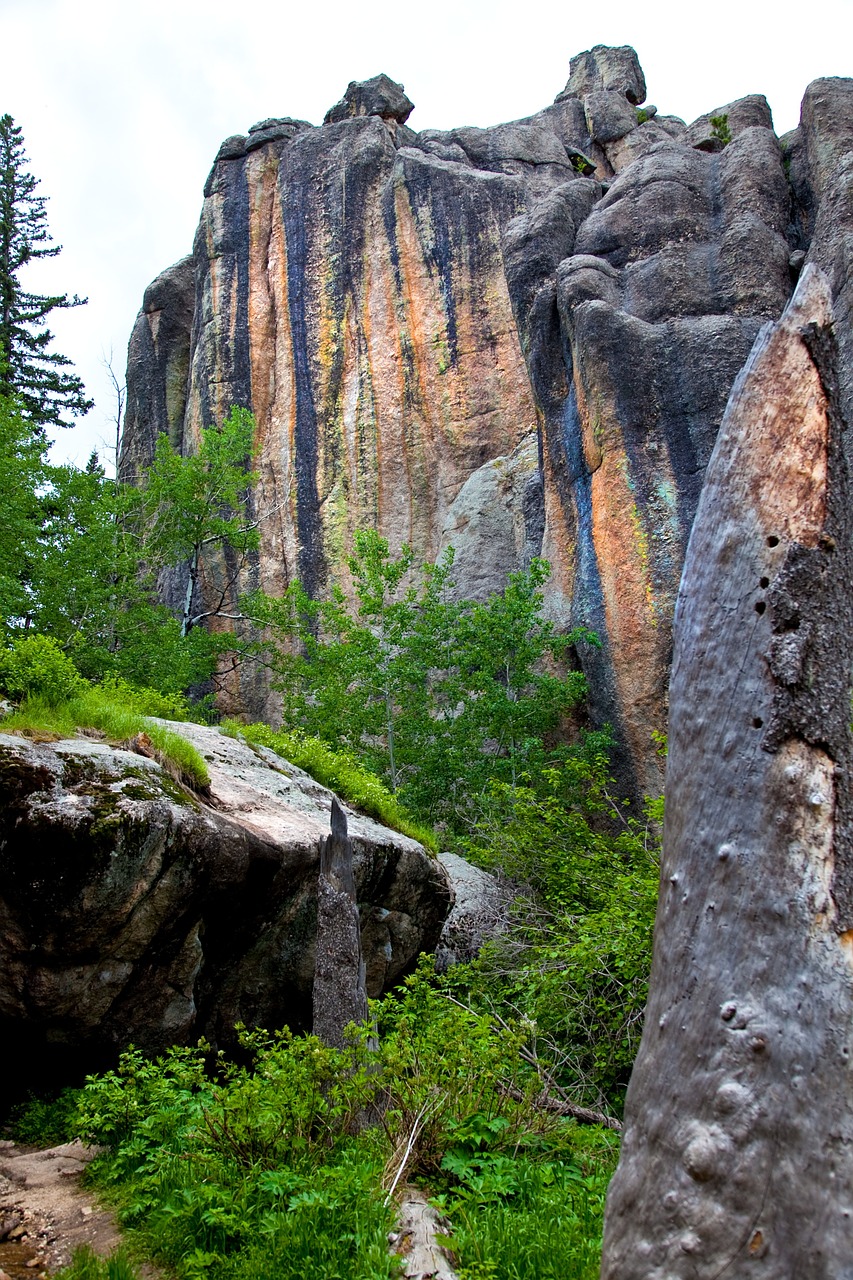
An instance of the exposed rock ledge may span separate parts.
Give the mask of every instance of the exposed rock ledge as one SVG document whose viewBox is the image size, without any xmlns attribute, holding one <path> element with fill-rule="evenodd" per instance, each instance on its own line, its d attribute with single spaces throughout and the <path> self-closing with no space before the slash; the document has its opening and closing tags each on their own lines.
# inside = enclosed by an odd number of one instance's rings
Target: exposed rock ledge
<svg viewBox="0 0 853 1280">
<path fill-rule="evenodd" d="M 310 1024 L 320 840 L 328 833 L 331 792 L 269 750 L 251 747 L 205 726 L 172 724 L 205 755 L 212 786 L 205 802 L 179 787 L 153 760 L 82 737 L 43 745 L 0 733 L 0 1034 L 23 1064 L 75 1059 L 83 1066 L 98 1066 L 128 1041 L 150 1051 L 205 1036 L 215 1045 L 228 1044 L 235 1024 L 300 1027 Z M 434 948 L 453 898 L 447 873 L 418 843 L 348 809 L 370 995 L 377 995 L 400 979 L 422 951 Z"/>
</svg>

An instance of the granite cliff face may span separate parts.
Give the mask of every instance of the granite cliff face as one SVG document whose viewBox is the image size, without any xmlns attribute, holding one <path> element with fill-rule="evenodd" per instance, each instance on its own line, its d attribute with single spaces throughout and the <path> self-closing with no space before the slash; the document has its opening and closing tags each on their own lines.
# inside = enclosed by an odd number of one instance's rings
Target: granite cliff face
<svg viewBox="0 0 853 1280">
<path fill-rule="evenodd" d="M 827 270 L 837 298 L 845 399 L 853 397 L 850 326 L 853 303 L 853 80 L 819 80 L 806 91 L 800 128 L 779 141 L 765 100 L 758 95 L 716 108 L 690 125 L 645 106 L 644 77 L 633 49 L 597 47 L 572 59 L 570 81 L 551 106 L 525 119 L 492 128 L 412 131 L 406 123 L 413 104 L 385 75 L 350 87 L 319 128 L 290 118 L 267 120 L 222 144 L 208 182 L 193 254 L 151 284 L 131 339 L 123 469 L 130 476 L 143 469 L 162 430 L 189 452 L 201 426 L 221 419 L 235 403 L 255 410 L 261 479 L 255 497 L 263 538 L 254 580 L 275 593 L 296 575 L 316 593 L 345 578 L 343 560 L 356 527 L 370 525 L 429 559 L 454 544 L 460 592 L 484 596 L 536 553 L 554 566 L 547 607 L 566 626 L 582 623 L 599 632 L 604 648 L 578 655 L 592 680 L 594 717 L 615 725 L 622 744 L 622 782 L 638 792 L 658 783 L 651 731 L 664 728 L 674 597 L 705 468 L 731 387 L 761 325 L 781 315 L 806 256 Z M 255 712 L 272 707 L 262 685 L 231 691 Z"/>
</svg>

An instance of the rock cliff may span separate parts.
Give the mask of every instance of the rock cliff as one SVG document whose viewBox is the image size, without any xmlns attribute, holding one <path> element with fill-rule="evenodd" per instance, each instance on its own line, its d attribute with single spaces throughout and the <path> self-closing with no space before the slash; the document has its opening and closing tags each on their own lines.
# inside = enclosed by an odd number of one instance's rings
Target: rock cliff
<svg viewBox="0 0 853 1280">
<path fill-rule="evenodd" d="M 75 1060 L 92 1069 L 130 1041 L 152 1053 L 205 1035 L 213 1044 L 231 1045 L 235 1024 L 310 1027 L 321 843 L 328 834 L 331 793 L 283 759 L 199 725 L 171 725 L 195 744 L 208 761 L 211 791 L 203 800 L 179 787 L 152 759 L 83 738 L 44 745 L 0 734 L 0 1032 L 17 1049 L 9 1070 L 66 1069 Z M 348 810 L 369 995 L 376 996 L 399 980 L 423 950 L 434 949 L 453 898 L 447 873 L 418 843 Z"/>
<path fill-rule="evenodd" d="M 674 598 L 704 472 L 731 387 L 763 322 L 780 316 L 806 256 L 829 272 L 842 327 L 843 395 L 853 397 L 850 327 L 853 229 L 853 80 L 817 80 L 805 94 L 800 128 L 779 141 L 763 96 L 718 106 L 690 125 L 647 106 L 644 76 L 633 49 L 597 47 L 572 59 L 568 84 L 551 105 L 525 119 L 494 127 L 412 131 L 406 123 L 413 104 L 388 76 L 351 85 L 320 127 L 289 118 L 266 120 L 223 143 L 210 174 L 192 256 L 162 274 L 148 290 L 130 342 L 124 474 L 144 469 L 159 431 L 191 451 L 201 426 L 220 420 L 235 403 L 255 410 L 261 478 L 254 499 L 263 521 L 256 581 L 276 593 L 296 574 L 316 593 L 345 578 L 344 556 L 356 527 L 370 525 L 432 559 L 449 543 L 457 548 L 459 591 L 483 595 L 538 552 L 554 566 L 547 608 L 566 626 L 582 623 L 599 632 L 604 648 L 578 654 L 593 684 L 593 717 L 614 724 L 622 746 L 622 782 L 631 791 L 656 787 L 651 731 L 664 728 Z M 263 685 L 232 691 L 255 711 L 270 710 Z"/>
</svg>

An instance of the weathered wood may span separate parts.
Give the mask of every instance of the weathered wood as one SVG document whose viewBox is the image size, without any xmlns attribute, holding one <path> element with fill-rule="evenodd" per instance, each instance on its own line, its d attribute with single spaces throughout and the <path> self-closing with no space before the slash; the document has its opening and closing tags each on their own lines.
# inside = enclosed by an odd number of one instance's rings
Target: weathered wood
<svg viewBox="0 0 853 1280">
<path fill-rule="evenodd" d="M 574 1119 L 579 1123 L 600 1125 L 618 1132 L 622 1131 L 622 1123 L 617 1119 L 595 1109 L 584 1107 L 554 1096 L 546 1090 L 531 1098 L 518 1088 L 506 1086 L 500 1091 L 514 1100 L 527 1103 L 537 1109 Z"/>
<path fill-rule="evenodd" d="M 397 1214 L 397 1228 L 388 1239 L 394 1252 L 402 1255 L 402 1274 L 409 1280 L 458 1280 L 447 1251 L 440 1242 L 439 1237 L 447 1238 L 449 1232 L 438 1212 L 428 1201 L 424 1193 L 413 1186 L 405 1186 L 403 1191 Z"/>
<path fill-rule="evenodd" d="M 853 619 L 848 490 L 840 434 L 830 297 L 824 277 L 810 266 L 780 322 L 763 330 L 729 400 L 694 525 L 679 597 L 671 691 L 662 887 L 650 997 L 643 1040 L 629 1091 L 622 1156 L 608 1196 L 602 1278 L 615 1280 L 853 1277 L 853 859 L 850 847 L 850 683 Z"/>
<path fill-rule="evenodd" d="M 352 843 L 348 835 L 346 816 L 334 796 L 331 808 L 331 834 L 323 841 L 318 889 L 318 915 L 315 972 L 313 991 L 313 1031 L 328 1045 L 340 1048 L 346 1043 L 344 1033 L 348 1023 L 365 1021 L 368 1015 L 364 961 L 361 947 L 360 924 L 354 880 Z"/>
</svg>

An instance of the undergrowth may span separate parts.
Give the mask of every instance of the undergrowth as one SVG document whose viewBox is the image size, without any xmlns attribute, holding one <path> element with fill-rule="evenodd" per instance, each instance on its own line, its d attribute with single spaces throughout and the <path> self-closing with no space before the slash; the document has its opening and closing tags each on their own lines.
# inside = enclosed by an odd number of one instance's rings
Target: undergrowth
<svg viewBox="0 0 853 1280">
<path fill-rule="evenodd" d="M 4 1126 L 15 1142 L 22 1145 L 40 1148 L 47 1148 L 69 1141 L 73 1136 L 79 1096 L 79 1090 L 67 1086 L 58 1093 L 45 1096 L 30 1095 L 10 1110 Z"/>
<path fill-rule="evenodd" d="M 56 1275 L 55 1280 L 139 1280 L 139 1274 L 132 1261 L 124 1249 L 118 1249 L 106 1258 L 101 1258 L 87 1245 L 82 1245 L 75 1250 L 71 1263 Z"/>
<path fill-rule="evenodd" d="M 353 806 L 387 826 L 418 841 L 434 854 L 438 852 L 438 839 L 431 828 L 417 822 L 378 777 L 346 752 L 334 750 L 319 739 L 296 732 L 274 729 L 264 724 L 244 725 L 228 720 L 222 726 L 223 731 L 234 737 L 243 737 L 247 742 L 267 747 L 310 774 L 323 785 L 328 787 Z"/>
<path fill-rule="evenodd" d="M 597 1274 L 604 1189 L 615 1155 L 612 1133 L 585 1131 L 536 1107 L 541 1081 L 521 1057 L 528 1033 L 523 1026 L 499 1025 L 460 1004 L 424 966 L 373 1010 L 380 1047 L 372 1047 L 371 1028 L 354 1029 L 345 1050 L 332 1050 L 314 1037 L 243 1032 L 244 1064 L 211 1063 L 203 1047 L 174 1049 L 155 1062 L 130 1049 L 115 1072 L 89 1079 L 79 1101 L 77 1131 L 105 1148 L 89 1176 L 114 1207 L 131 1240 L 182 1280 L 296 1280 L 308 1275 L 331 1280 L 379 1280 L 399 1275 L 399 1261 L 387 1252 L 396 1195 L 407 1181 L 431 1191 L 454 1225 L 453 1247 L 462 1278 L 557 1276 L 590 1280 Z M 79 1272 L 66 1280 L 106 1280 L 106 1275 Z"/>
</svg>

